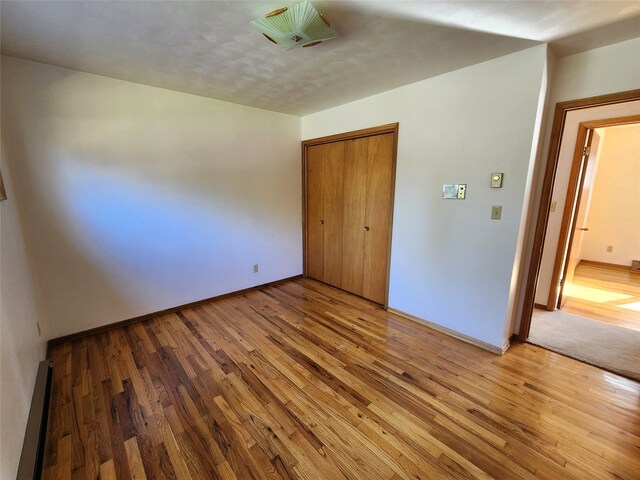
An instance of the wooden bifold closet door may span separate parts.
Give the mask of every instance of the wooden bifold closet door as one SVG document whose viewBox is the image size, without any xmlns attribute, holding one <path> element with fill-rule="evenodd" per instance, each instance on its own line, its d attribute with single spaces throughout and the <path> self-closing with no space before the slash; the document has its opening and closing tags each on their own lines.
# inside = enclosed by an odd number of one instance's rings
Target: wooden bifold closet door
<svg viewBox="0 0 640 480">
<path fill-rule="evenodd" d="M 307 184 L 308 200 L 307 204 L 309 253 L 308 258 L 308 276 L 340 288 L 342 281 L 342 265 L 343 257 L 342 246 L 343 224 L 343 189 L 344 145 L 339 142 L 315 146 L 308 151 L 307 166 Z"/>
<path fill-rule="evenodd" d="M 393 196 L 395 177 L 395 157 L 397 124 L 374 129 L 304 142 L 305 196 L 305 275 L 385 305 L 387 300 Z"/>
</svg>

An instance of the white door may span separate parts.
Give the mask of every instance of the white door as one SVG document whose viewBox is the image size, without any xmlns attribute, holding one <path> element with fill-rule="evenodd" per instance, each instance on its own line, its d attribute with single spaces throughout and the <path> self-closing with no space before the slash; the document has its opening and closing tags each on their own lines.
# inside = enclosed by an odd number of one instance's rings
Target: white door
<svg viewBox="0 0 640 480">
<path fill-rule="evenodd" d="M 597 161 L 597 154 L 600 138 L 594 130 L 589 130 L 585 147 L 585 154 L 583 160 L 584 164 L 581 170 L 581 177 L 577 183 L 581 186 L 577 193 L 576 204 L 574 212 L 573 229 L 573 237 L 570 243 L 570 247 L 567 257 L 566 264 L 563 276 L 559 302 L 559 308 L 563 307 L 566 300 L 566 290 L 568 286 L 572 284 L 576 268 L 581 259 L 580 254 L 584 236 L 588 234 L 589 229 L 587 225 L 589 206 L 592 194 L 596 171 Z"/>
</svg>

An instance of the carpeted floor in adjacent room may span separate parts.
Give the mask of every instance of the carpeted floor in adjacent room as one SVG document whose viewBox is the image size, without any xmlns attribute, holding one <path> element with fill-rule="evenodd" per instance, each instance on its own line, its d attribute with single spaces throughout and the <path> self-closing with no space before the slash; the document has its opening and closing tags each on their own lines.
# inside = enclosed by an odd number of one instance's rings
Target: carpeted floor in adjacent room
<svg viewBox="0 0 640 480">
<path fill-rule="evenodd" d="M 560 311 L 549 312 L 540 310 L 535 310 L 533 315 L 530 334 L 528 341 L 553 351 L 585 362 L 615 373 L 640 381 L 640 331 L 600 322 Z"/>
</svg>

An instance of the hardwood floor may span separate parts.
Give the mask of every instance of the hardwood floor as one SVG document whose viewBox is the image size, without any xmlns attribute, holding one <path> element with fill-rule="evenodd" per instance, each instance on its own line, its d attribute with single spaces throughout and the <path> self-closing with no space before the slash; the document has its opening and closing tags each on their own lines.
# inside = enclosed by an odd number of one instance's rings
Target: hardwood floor
<svg viewBox="0 0 640 480">
<path fill-rule="evenodd" d="M 640 478 L 640 384 L 528 344 L 516 344 L 502 358 L 389 313 L 367 301 L 311 280 L 300 279 L 52 347 L 51 358 L 55 365 L 52 411 L 45 465 L 45 479 L 115 478 L 274 479 L 435 479 L 439 478 L 632 479 Z"/>
<path fill-rule="evenodd" d="M 640 331 L 640 273 L 633 272 L 596 264 L 580 263 L 576 269 L 572 285 L 567 286 L 566 291 L 567 299 L 562 311 Z"/>
</svg>

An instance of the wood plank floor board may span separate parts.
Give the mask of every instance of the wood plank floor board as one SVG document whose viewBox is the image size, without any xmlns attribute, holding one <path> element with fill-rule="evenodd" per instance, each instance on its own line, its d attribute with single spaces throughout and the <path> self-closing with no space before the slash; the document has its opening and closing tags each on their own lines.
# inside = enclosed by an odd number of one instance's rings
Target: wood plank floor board
<svg viewBox="0 0 640 480">
<path fill-rule="evenodd" d="M 515 344 L 502 358 L 392 314 L 363 299 L 312 280 L 298 279 L 54 346 L 49 354 L 55 365 L 51 423 L 45 462 L 45 478 L 308 479 L 384 479 L 489 478 L 537 479 L 578 478 L 640 479 L 640 384 L 530 345 Z"/>
<path fill-rule="evenodd" d="M 580 263 L 576 269 L 572 284 L 565 288 L 566 301 L 561 311 L 640 331 L 640 272 L 634 272 L 617 267 L 604 264 Z"/>
</svg>

